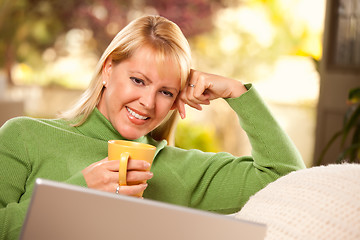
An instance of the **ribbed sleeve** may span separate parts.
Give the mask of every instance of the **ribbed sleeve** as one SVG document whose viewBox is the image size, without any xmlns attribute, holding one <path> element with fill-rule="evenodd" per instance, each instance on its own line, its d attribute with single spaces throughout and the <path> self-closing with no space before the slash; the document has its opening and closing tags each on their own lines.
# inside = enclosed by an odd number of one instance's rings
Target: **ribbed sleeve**
<svg viewBox="0 0 360 240">
<path fill-rule="evenodd" d="M 239 210 L 248 200 L 251 196 L 271 182 L 293 171 L 306 168 L 299 153 L 290 139 L 279 125 L 257 92 L 251 85 L 247 85 L 248 92 L 235 99 L 225 99 L 237 114 L 239 121 L 249 138 L 252 148 L 252 156 L 234 156 L 228 153 L 206 153 L 196 150 L 184 150 L 171 147 L 166 147 L 159 155 L 153 169 L 155 177 L 149 181 L 149 187 L 145 196 L 158 200 L 221 213 L 233 213 Z"/>
</svg>

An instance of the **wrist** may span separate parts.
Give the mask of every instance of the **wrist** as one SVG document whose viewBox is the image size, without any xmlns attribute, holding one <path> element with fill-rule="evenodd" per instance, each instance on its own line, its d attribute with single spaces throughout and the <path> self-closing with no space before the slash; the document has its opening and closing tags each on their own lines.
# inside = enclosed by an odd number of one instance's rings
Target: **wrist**
<svg viewBox="0 0 360 240">
<path fill-rule="evenodd" d="M 230 98 L 235 98 L 239 97 L 246 92 L 247 92 L 247 89 L 244 84 L 240 81 L 237 81 L 237 79 L 235 84 L 234 84 L 232 92 Z"/>
</svg>

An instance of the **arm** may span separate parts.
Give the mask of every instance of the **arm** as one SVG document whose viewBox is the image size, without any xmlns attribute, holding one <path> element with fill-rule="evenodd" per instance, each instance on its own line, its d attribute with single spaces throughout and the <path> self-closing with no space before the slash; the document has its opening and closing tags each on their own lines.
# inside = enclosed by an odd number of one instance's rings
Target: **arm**
<svg viewBox="0 0 360 240">
<path fill-rule="evenodd" d="M 143 196 L 158 200 L 226 214 L 240 210 L 250 197 L 269 183 L 292 171 L 304 168 L 304 164 L 296 148 L 275 120 L 253 87 L 249 87 L 249 91 L 236 99 L 227 99 L 231 107 L 237 112 L 241 126 L 247 132 L 252 148 L 252 156 L 237 157 L 227 153 L 206 153 L 196 150 L 184 150 L 172 147 L 167 147 L 160 152 L 153 165 L 154 178 L 149 181 L 149 187 Z"/>
<path fill-rule="evenodd" d="M 85 167 L 89 166 L 87 170 L 97 168 L 94 166 L 106 166 L 110 167 L 110 171 L 104 169 L 106 175 L 109 171 L 113 179 L 107 177 L 110 188 L 106 190 L 114 193 L 118 183 L 118 170 L 119 162 L 105 160 L 95 163 L 93 162 L 102 156 L 106 153 L 106 141 L 92 139 L 73 131 L 74 129 L 59 121 L 43 120 L 22 117 L 10 120 L 0 129 L 0 239 L 17 239 L 27 212 L 28 207 L 32 194 L 35 180 L 39 177 L 81 186 L 96 187 L 89 186 L 83 173 Z M 144 190 L 144 187 L 139 186 L 130 187 L 121 188 L 121 193 L 130 194 L 134 191 Z M 130 170 L 145 169 L 144 164 L 140 165 L 142 161 L 135 161 L 135 165 L 131 160 L 128 165 Z M 128 180 L 131 182 L 139 179 L 139 174 L 135 172 L 129 173 Z M 148 180 L 151 176 L 143 174 L 140 178 L 146 176 Z M 101 174 L 94 177 L 101 180 Z M 88 151 L 90 147 L 94 151 Z"/>
<path fill-rule="evenodd" d="M 31 168 L 27 154 L 26 142 L 22 135 L 24 129 L 22 129 L 17 124 L 16 119 L 9 121 L 0 129 L 0 227 L 0 239 L 17 239 L 21 229 L 27 210 L 30 199 L 22 200 L 22 197 L 25 191 L 25 184 Z"/>
<path fill-rule="evenodd" d="M 226 98 L 226 100 L 237 114 L 241 125 L 248 135 L 252 148 L 252 156 L 235 157 L 227 153 L 220 153 L 214 154 L 201 152 L 196 150 L 186 151 L 169 147 L 163 150 L 155 163 L 153 184 L 156 188 L 148 188 L 149 197 L 169 202 L 222 213 L 232 213 L 239 210 L 251 196 L 269 183 L 290 172 L 305 167 L 300 155 L 291 141 L 274 118 L 254 88 L 248 85 L 249 90 L 241 92 L 238 97 Z M 197 98 L 193 96 L 192 90 L 186 89 L 182 101 L 194 107 L 204 103 L 212 96 L 222 91 L 216 91 L 216 82 L 212 84 L 213 89 L 208 91 L 202 96 L 207 99 L 199 100 L 201 96 Z M 231 83 L 227 88 L 220 87 L 220 89 L 235 89 L 230 79 L 225 80 Z M 162 178 L 161 183 L 157 184 L 154 180 Z M 162 182 L 167 182 L 167 186 L 161 187 Z"/>
<path fill-rule="evenodd" d="M 226 208 L 226 202 L 229 202 L 228 206 L 235 205 L 234 201 L 238 200 L 239 208 L 233 210 L 237 211 L 242 207 L 251 196 L 271 182 L 293 171 L 305 168 L 301 156 L 291 140 L 283 130 L 260 97 L 256 90 L 251 85 L 247 85 L 249 91 L 238 98 L 225 99 L 237 114 L 239 119 L 240 124 L 247 134 L 252 147 L 252 151 L 251 156 L 239 157 L 227 157 L 227 162 L 215 176 L 213 181 L 207 187 L 207 191 L 203 193 L 210 199 L 215 199 L 223 205 L 224 211 Z M 199 206 L 211 205 L 213 203 L 199 200 Z M 218 159 L 215 154 L 214 159 L 221 161 L 221 155 Z M 230 186 L 223 186 L 225 182 Z"/>
</svg>

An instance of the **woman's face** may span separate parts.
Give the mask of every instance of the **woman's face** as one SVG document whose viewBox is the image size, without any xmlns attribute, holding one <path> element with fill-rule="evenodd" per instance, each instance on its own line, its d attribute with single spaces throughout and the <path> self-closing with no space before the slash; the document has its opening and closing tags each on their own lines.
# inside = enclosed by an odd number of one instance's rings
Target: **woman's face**
<svg viewBox="0 0 360 240">
<path fill-rule="evenodd" d="M 158 65 L 153 49 L 144 47 L 137 50 L 132 57 L 117 64 L 112 63 L 110 58 L 107 60 L 103 68 L 102 76 L 102 80 L 106 82 L 101 99 L 97 107 L 102 114 L 107 118 L 118 132 L 126 139 L 136 139 L 147 134 L 159 125 L 163 120 L 171 109 L 174 109 L 175 104 L 175 100 L 180 90 L 180 79 L 179 68 L 177 64 L 171 61 L 163 62 L 162 65 Z"/>
</svg>

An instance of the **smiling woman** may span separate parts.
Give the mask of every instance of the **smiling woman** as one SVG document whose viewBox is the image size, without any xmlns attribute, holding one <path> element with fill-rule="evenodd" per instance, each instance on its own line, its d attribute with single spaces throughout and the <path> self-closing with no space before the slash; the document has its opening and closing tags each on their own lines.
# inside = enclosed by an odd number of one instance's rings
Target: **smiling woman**
<svg viewBox="0 0 360 240">
<path fill-rule="evenodd" d="M 171 110 L 175 108 L 175 99 L 180 91 L 181 85 L 180 70 L 178 64 L 173 61 L 156 62 L 156 52 L 149 47 L 143 47 L 136 50 L 131 58 L 118 63 L 112 60 L 111 55 L 104 65 L 102 78 L 105 84 L 101 98 L 98 105 L 99 111 L 111 122 L 114 127 L 123 137 L 133 140 L 145 135 L 157 127 Z M 162 68 L 159 66 L 167 66 Z"/>
<path fill-rule="evenodd" d="M 214 212 L 229 214 L 240 210 L 250 197 L 269 183 L 288 173 L 305 167 L 301 157 L 291 141 L 276 121 L 255 89 L 251 84 L 244 84 L 237 80 L 191 69 L 191 60 L 190 49 L 187 41 L 176 24 L 160 16 L 144 16 L 133 21 L 117 34 L 100 59 L 91 83 L 76 105 L 59 119 L 38 119 L 23 117 L 12 119 L 0 127 L 0 239 L 17 239 L 32 195 L 34 184 L 38 177 L 73 184 L 104 191 L 132 196 L 142 196 L 147 198 Z M 170 146 L 166 140 L 170 133 L 178 112 L 182 118 L 186 118 L 185 105 L 202 111 L 202 105 L 208 105 L 214 99 L 223 99 L 236 114 L 242 127 L 249 137 L 252 147 L 252 156 L 234 156 L 228 153 L 218 153 L 204 152 L 194 149 L 186 150 Z M 127 185 L 119 184 L 119 171 L 120 159 L 109 161 L 107 144 L 109 140 L 125 140 L 139 142 L 156 146 L 156 151 L 150 171 L 149 164 L 143 159 L 129 159 L 124 170 Z"/>
<path fill-rule="evenodd" d="M 147 61 L 149 61 L 144 65 L 139 66 L 140 62 L 133 60 L 139 65 L 132 71 L 138 71 L 148 65 L 148 72 L 154 67 L 157 71 L 159 75 L 168 74 L 170 70 L 174 71 L 178 71 L 178 77 L 180 81 L 180 86 L 176 86 L 177 91 L 184 87 L 190 70 L 191 58 L 191 51 L 188 42 L 177 25 L 170 21 L 155 17 L 153 18 L 141 18 L 132 22 L 119 32 L 104 52 L 98 63 L 93 79 L 89 86 L 75 107 L 62 114 L 63 118 L 70 120 L 76 119 L 75 125 L 81 125 L 86 119 L 100 100 L 105 86 L 102 82 L 106 82 L 106 77 L 104 70 L 108 71 L 112 69 L 105 65 L 116 65 L 125 60 L 132 58 L 134 54 L 138 52 L 140 48 L 146 46 L 150 52 L 148 52 Z M 167 114 L 166 118 L 158 128 L 154 129 L 152 136 L 157 140 L 165 139 L 169 141 L 174 133 L 175 128 L 172 126 L 175 121 L 176 112 L 171 111 Z M 146 64 L 151 63 L 157 63 L 156 66 Z M 169 64 L 174 66 L 169 68 Z M 141 70 L 138 75 L 142 73 Z"/>
</svg>

